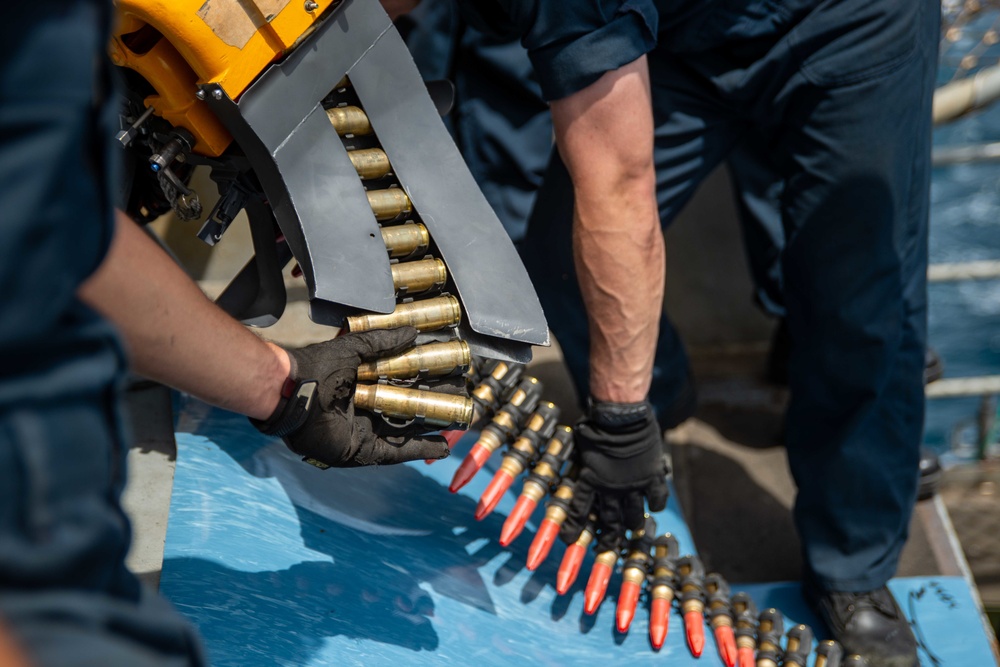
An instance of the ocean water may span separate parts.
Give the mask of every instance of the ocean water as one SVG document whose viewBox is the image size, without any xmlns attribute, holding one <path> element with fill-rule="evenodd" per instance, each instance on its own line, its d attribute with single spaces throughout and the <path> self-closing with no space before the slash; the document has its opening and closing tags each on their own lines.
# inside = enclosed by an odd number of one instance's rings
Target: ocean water
<svg viewBox="0 0 1000 667">
<path fill-rule="evenodd" d="M 937 167 L 933 172 L 931 192 L 930 263 L 1000 260 L 1000 162 Z M 945 378 L 1000 374 L 1000 280 L 931 283 L 929 290 L 929 342 L 945 360 Z M 925 442 L 939 452 L 949 451 L 953 438 L 972 444 L 975 436 L 971 425 L 979 408 L 980 398 L 936 399 L 928 401 Z M 1000 102 L 985 111 L 937 129 L 934 138 L 935 146 L 953 146 L 1000 141 Z M 961 458 L 970 452 L 955 452 Z"/>
</svg>

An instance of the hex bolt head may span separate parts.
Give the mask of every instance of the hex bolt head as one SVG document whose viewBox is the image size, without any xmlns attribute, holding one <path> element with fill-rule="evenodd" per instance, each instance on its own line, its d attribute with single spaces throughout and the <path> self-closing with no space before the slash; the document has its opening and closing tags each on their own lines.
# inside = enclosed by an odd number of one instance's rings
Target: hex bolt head
<svg viewBox="0 0 1000 667">
<path fill-rule="evenodd" d="M 313 0 L 306 0 L 304 3 L 304 7 L 305 11 L 310 12 L 310 13 L 314 11 L 319 7 L 318 3 Z"/>
<path fill-rule="evenodd" d="M 221 100 L 223 96 L 221 89 L 217 89 L 213 90 L 212 95 L 215 100 Z"/>
</svg>

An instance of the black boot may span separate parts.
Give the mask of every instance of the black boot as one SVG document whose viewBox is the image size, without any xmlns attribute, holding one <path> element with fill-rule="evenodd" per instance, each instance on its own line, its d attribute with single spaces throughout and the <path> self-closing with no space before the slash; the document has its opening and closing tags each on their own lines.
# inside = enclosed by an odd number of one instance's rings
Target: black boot
<svg viewBox="0 0 1000 667">
<path fill-rule="evenodd" d="M 845 654 L 859 654 L 865 657 L 870 667 L 919 667 L 915 639 L 908 621 L 902 613 L 887 586 L 863 593 L 834 592 L 818 593 L 810 587 L 805 588 L 806 598 L 815 611 L 826 623 L 834 638 L 843 646 Z"/>
</svg>

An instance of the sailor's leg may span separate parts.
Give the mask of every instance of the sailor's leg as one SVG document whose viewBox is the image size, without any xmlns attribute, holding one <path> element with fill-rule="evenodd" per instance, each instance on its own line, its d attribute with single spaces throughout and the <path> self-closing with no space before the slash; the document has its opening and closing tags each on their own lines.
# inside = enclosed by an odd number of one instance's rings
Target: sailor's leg
<svg viewBox="0 0 1000 667">
<path fill-rule="evenodd" d="M 803 544 L 807 578 L 824 590 L 856 592 L 878 588 L 894 574 L 907 531 L 916 493 L 924 411 L 923 376 L 926 329 L 926 278 L 931 99 L 936 48 L 935 5 L 924 1 L 920 25 L 925 27 L 913 54 L 844 84 L 822 78 L 803 84 L 790 106 L 781 143 L 789 160 L 783 214 L 789 235 L 783 260 L 787 317 L 792 343 L 789 373 L 791 397 L 786 427 L 790 467 L 799 488 L 794 514 Z"/>
</svg>

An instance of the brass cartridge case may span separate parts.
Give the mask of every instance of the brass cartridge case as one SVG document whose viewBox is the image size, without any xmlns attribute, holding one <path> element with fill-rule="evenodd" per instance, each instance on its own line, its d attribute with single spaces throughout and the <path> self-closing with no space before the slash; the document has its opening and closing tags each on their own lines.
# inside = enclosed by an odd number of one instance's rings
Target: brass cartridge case
<svg viewBox="0 0 1000 667">
<path fill-rule="evenodd" d="M 392 189 L 371 190 L 366 192 L 368 200 L 376 219 L 382 221 L 392 220 L 413 210 L 412 203 L 405 191 L 400 188 L 390 188 Z"/>
<path fill-rule="evenodd" d="M 369 148 L 348 151 L 348 155 L 361 180 L 369 180 L 382 178 L 391 172 L 391 167 L 387 154 L 380 148 Z"/>
<path fill-rule="evenodd" d="M 497 431 L 490 429 L 484 429 L 480 434 L 477 444 L 481 445 L 487 449 L 491 454 L 503 445 L 504 440 Z"/>
<path fill-rule="evenodd" d="M 339 136 L 354 135 L 368 135 L 373 133 L 373 129 L 367 116 L 363 110 L 356 106 L 345 106 L 326 109 L 328 118 Z"/>
<path fill-rule="evenodd" d="M 427 251 L 430 241 L 429 232 L 422 223 L 409 223 L 381 228 L 381 235 L 391 258 L 397 258 L 423 254 Z"/>
<path fill-rule="evenodd" d="M 491 403 L 497 399 L 493 387 L 485 383 L 481 383 L 475 387 L 472 393 L 485 403 Z M 507 363 L 499 361 L 489 376 L 498 381 L 503 379 L 507 374 L 511 367 Z"/>
<path fill-rule="evenodd" d="M 356 407 L 380 413 L 391 418 L 404 419 L 422 418 L 425 423 L 441 426 L 470 424 L 472 414 L 472 401 L 466 397 L 421 390 L 374 384 L 358 384 L 355 389 L 354 402 Z"/>
<path fill-rule="evenodd" d="M 576 540 L 575 544 L 585 549 L 588 548 L 595 538 L 595 535 L 593 525 L 587 525 Z"/>
<path fill-rule="evenodd" d="M 443 260 L 433 258 L 423 260 L 399 263 L 391 265 L 391 271 L 394 287 L 397 293 L 404 293 L 409 295 L 416 294 L 443 287 L 447 279 L 447 270 Z"/>
<path fill-rule="evenodd" d="M 453 296 L 444 296 L 431 299 L 399 304 L 393 312 L 388 314 L 369 314 L 346 317 L 348 330 L 354 332 L 395 328 L 403 326 L 412 326 L 421 331 L 432 331 L 458 325 L 461 320 L 461 310 L 458 300 Z"/>
<path fill-rule="evenodd" d="M 438 343 L 432 343 L 415 347 L 400 355 L 360 364 L 358 368 L 357 377 L 359 381 L 375 381 L 382 377 L 390 379 L 408 379 L 420 376 L 435 376 L 446 375 L 469 366 L 471 356 L 468 344 L 464 341 L 449 341 Z"/>
<path fill-rule="evenodd" d="M 529 498 L 536 503 L 540 501 L 545 496 L 547 489 L 531 478 L 525 480 L 522 490 L 521 495 Z"/>
<path fill-rule="evenodd" d="M 609 567 L 613 568 L 618 561 L 619 555 L 617 551 L 609 550 L 598 553 L 595 558 L 595 564 L 599 563 Z"/>
<path fill-rule="evenodd" d="M 546 507 L 545 518 L 551 520 L 561 526 L 567 517 L 567 512 L 560 504 L 550 503 Z M 560 485 L 553 494 L 553 497 L 564 501 L 567 505 L 572 500 L 573 494 L 572 486 Z M 614 561 L 610 564 L 614 565 Z"/>
</svg>

